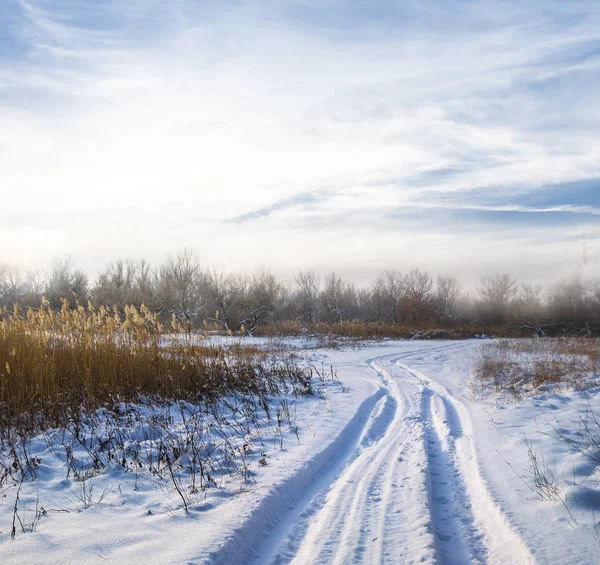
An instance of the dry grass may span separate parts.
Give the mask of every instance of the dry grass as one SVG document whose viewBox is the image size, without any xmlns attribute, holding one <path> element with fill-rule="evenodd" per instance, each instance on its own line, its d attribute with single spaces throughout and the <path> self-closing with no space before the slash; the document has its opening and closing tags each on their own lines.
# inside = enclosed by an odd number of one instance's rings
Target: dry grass
<svg viewBox="0 0 600 565">
<path fill-rule="evenodd" d="M 0 323 L 0 430 L 15 426 L 33 431 L 50 426 L 58 426 L 77 418 L 82 411 L 91 411 L 111 403 L 137 400 L 142 397 L 158 399 L 212 402 L 231 393 L 250 394 L 259 397 L 277 393 L 284 384 L 300 390 L 309 387 L 309 378 L 302 369 L 282 356 L 277 360 L 256 349 L 238 346 L 229 348 L 208 345 L 195 335 L 184 332 L 174 319 L 171 327 L 165 327 L 148 308 L 126 307 L 124 319 L 117 312 L 91 306 L 70 309 L 65 301 L 62 310 L 55 313 L 45 300 L 40 309 L 23 312 L 17 306 L 12 312 L 4 311 Z"/>
<path fill-rule="evenodd" d="M 128 474 L 136 487 L 141 482 L 166 492 L 169 512 L 178 505 L 186 511 L 201 506 L 205 490 L 213 487 L 250 488 L 258 471 L 267 468 L 271 441 L 274 449 L 283 449 L 288 441 L 300 441 L 301 433 L 295 417 L 298 396 L 316 395 L 322 403 L 325 386 L 341 386 L 334 372 L 305 367 L 279 341 L 260 348 L 238 343 L 210 344 L 202 336 L 185 331 L 174 318 L 167 327 L 148 308 L 127 307 L 123 316 L 118 311 L 79 305 L 71 309 L 65 301 L 61 310 L 55 312 L 45 300 L 40 309 L 0 311 L 0 488 L 15 488 L 14 519 L 27 531 L 19 517 L 19 494 L 22 483 L 37 479 L 39 467 L 58 457 L 72 486 L 70 492 L 85 508 L 101 502 L 106 493 L 92 494 L 94 479 L 107 472 Z"/>
<path fill-rule="evenodd" d="M 311 324 L 306 324 L 296 320 L 283 321 L 259 328 L 253 334 L 274 337 L 295 337 L 299 336 L 326 337 L 338 337 L 359 340 L 404 339 L 465 339 L 483 333 L 482 329 L 473 327 L 444 329 L 437 329 L 426 326 L 420 327 L 380 322 L 367 322 L 359 319 L 333 323 L 319 322 Z"/>
<path fill-rule="evenodd" d="M 472 374 L 474 391 L 481 393 L 490 388 L 495 392 L 508 391 L 517 396 L 545 384 L 564 383 L 575 388 L 585 388 L 595 384 L 599 373 L 600 349 L 600 340 L 595 338 L 535 338 L 537 339 L 503 340 L 490 343 L 481 348 L 474 362 Z"/>
</svg>

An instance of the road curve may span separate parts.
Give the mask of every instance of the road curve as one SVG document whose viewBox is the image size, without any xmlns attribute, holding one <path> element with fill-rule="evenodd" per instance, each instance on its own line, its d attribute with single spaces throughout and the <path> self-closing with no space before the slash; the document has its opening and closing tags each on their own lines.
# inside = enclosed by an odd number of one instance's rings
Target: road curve
<svg viewBox="0 0 600 565">
<path fill-rule="evenodd" d="M 479 472 L 470 419 L 464 405 L 435 380 L 409 367 L 411 356 L 429 354 L 455 348 L 461 344 L 446 344 L 438 348 L 387 355 L 365 361 L 378 377 L 379 390 L 363 403 L 352 420 L 330 446 L 277 490 L 274 498 L 261 506 L 264 516 L 254 515 L 250 520 L 265 520 L 264 536 L 243 540 L 243 530 L 211 558 L 211 563 L 294 564 L 300 565 L 368 563 L 436 563 L 440 565 L 493 564 L 535 564 L 533 556 L 494 503 Z"/>
</svg>

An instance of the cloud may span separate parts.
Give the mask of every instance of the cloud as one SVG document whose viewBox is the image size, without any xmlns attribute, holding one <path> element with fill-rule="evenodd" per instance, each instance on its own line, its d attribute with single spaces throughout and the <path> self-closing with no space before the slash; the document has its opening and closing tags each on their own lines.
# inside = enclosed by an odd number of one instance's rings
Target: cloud
<svg viewBox="0 0 600 565">
<path fill-rule="evenodd" d="M 393 241 L 435 241 L 452 232 L 457 239 L 453 256 L 458 270 L 468 261 L 509 262 L 496 268 L 508 270 L 526 251 L 514 240 L 511 253 L 479 251 L 476 244 L 488 231 L 524 225 L 543 236 L 549 228 L 576 230 L 594 223 L 599 210 L 600 146 L 598 142 L 600 80 L 600 9 L 591 2 L 373 2 L 361 1 L 243 2 L 137 1 L 11 0 L 0 30 L 0 167 L 3 207 L 13 218 L 0 229 L 0 236 L 11 244 L 0 259 L 42 258 L 63 248 L 94 269 L 117 252 L 126 232 L 128 252 L 157 260 L 167 247 L 193 246 L 210 262 L 249 269 L 258 262 L 284 264 L 291 249 L 303 242 L 294 260 L 298 267 L 319 263 L 325 250 L 332 268 L 356 271 L 358 261 L 375 269 L 412 258 L 396 252 Z M 448 250 L 433 244 L 419 253 L 429 266 L 448 262 Z M 569 266 L 576 244 L 565 235 L 564 244 L 554 248 L 556 265 Z M 361 253 L 347 246 L 351 230 L 365 240 L 350 239 Z"/>
<path fill-rule="evenodd" d="M 285 211 L 296 207 L 300 207 L 305 210 L 312 209 L 320 202 L 326 199 L 326 195 L 313 192 L 306 192 L 282 199 L 272 204 L 236 217 L 232 218 L 230 222 L 241 224 L 248 221 L 263 218 L 268 218 L 273 214 L 280 211 Z"/>
</svg>

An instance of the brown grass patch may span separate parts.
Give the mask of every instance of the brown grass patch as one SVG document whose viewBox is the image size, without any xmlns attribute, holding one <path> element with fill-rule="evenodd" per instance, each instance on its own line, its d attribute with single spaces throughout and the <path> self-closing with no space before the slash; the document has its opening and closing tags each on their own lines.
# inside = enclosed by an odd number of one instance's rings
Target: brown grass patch
<svg viewBox="0 0 600 565">
<path fill-rule="evenodd" d="M 545 384 L 564 383 L 575 388 L 585 388 L 595 384 L 599 369 L 600 340 L 596 338 L 538 338 L 534 339 L 520 339 L 502 340 L 483 345 L 473 363 L 472 382 L 473 388 L 480 392 L 489 389 L 498 392 L 506 390 L 517 395 Z"/>
<path fill-rule="evenodd" d="M 12 312 L 4 311 L 0 323 L 0 429 L 16 425 L 33 429 L 62 424 L 78 417 L 82 410 L 89 411 L 110 403 L 135 400 L 144 397 L 166 400 L 182 400 L 210 402 L 231 393 L 251 394 L 260 397 L 278 393 L 281 387 L 289 385 L 300 390 L 311 386 L 304 370 L 282 355 L 276 360 L 259 349 L 237 345 L 225 347 L 208 344 L 196 335 L 184 332 L 175 320 L 169 328 L 161 324 L 156 315 L 146 308 L 127 307 L 123 319 L 118 312 L 92 306 L 71 308 L 65 302 L 61 311 L 55 312 L 45 300 L 40 309 L 23 312 L 17 306 Z"/>
<path fill-rule="evenodd" d="M 428 326 L 419 327 L 380 322 L 368 322 L 361 320 L 352 320 L 333 323 L 319 322 L 311 324 L 306 324 L 296 320 L 288 320 L 260 327 L 253 334 L 257 336 L 280 337 L 338 337 L 359 340 L 404 339 L 466 339 L 485 332 L 480 328 L 473 327 L 459 328 L 432 328 Z"/>
</svg>

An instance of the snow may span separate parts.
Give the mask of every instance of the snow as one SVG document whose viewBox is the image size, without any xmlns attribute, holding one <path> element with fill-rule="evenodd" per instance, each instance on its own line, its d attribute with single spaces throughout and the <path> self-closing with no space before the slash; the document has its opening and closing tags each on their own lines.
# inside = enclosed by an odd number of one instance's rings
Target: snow
<svg viewBox="0 0 600 565">
<path fill-rule="evenodd" d="M 172 489 L 111 466 L 93 480 L 92 504 L 86 509 L 77 498 L 77 484 L 65 477 L 64 457 L 39 437 L 32 445 L 32 456 L 41 457 L 37 480 L 24 483 L 20 495 L 23 522 L 31 522 L 37 503 L 48 510 L 32 533 L 18 533 L 15 540 L 9 539 L 17 487 L 5 488 L 0 503 L 0 563 L 192 563 L 255 564 L 436 563 L 444 564 L 597 563 L 600 549 L 594 524 L 600 517 L 600 491 L 595 461 L 575 452 L 556 432 L 575 438 L 591 407 L 600 409 L 599 390 L 577 391 L 555 388 L 534 392 L 518 402 L 502 397 L 470 398 L 469 377 L 473 357 L 481 340 L 456 342 L 415 341 L 371 343 L 367 347 L 304 351 L 308 363 L 334 367 L 342 384 L 329 382 L 319 396 L 294 399 L 299 440 L 291 430 L 284 432 L 283 447 L 266 432 L 256 439 L 254 458 L 265 453 L 267 466 L 256 467 L 252 483 L 232 479 L 202 492 L 186 514 Z M 559 498 L 541 501 L 532 488 L 528 447 L 539 453 L 558 479 Z"/>
</svg>

